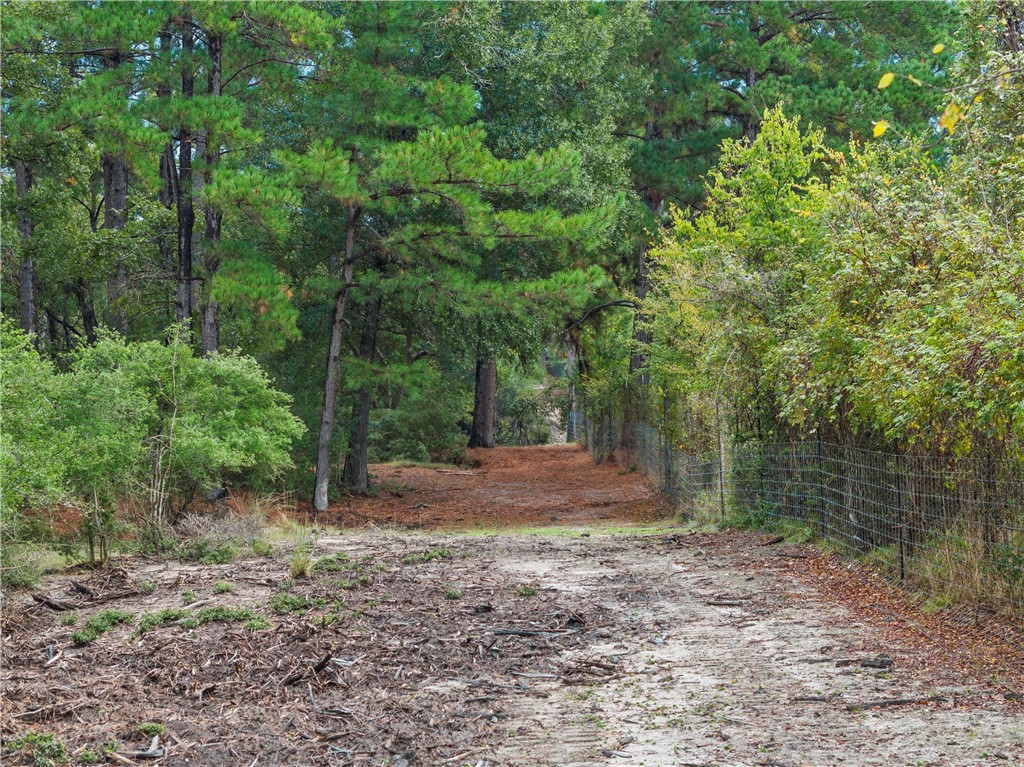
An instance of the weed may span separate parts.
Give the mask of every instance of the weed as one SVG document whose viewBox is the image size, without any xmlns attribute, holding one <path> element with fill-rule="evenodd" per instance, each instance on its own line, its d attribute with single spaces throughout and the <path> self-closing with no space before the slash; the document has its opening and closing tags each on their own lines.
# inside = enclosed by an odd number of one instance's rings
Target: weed
<svg viewBox="0 0 1024 767">
<path fill-rule="evenodd" d="M 233 583 L 225 581 L 219 581 L 214 584 L 213 589 L 213 594 L 224 594 L 233 593 L 235 590 L 235 586 Z"/>
<path fill-rule="evenodd" d="M 256 615 L 244 623 L 244 626 L 248 631 L 253 632 L 269 629 L 270 625 L 269 621 L 261 615 Z"/>
<path fill-rule="evenodd" d="M 272 544 L 262 539 L 255 539 L 249 544 L 254 554 L 261 557 L 272 557 L 274 549 Z"/>
<path fill-rule="evenodd" d="M 445 559 L 451 559 L 453 555 L 452 551 L 446 547 L 439 547 L 428 551 L 409 555 L 403 558 L 402 563 L 408 565 L 422 563 Z"/>
<path fill-rule="evenodd" d="M 157 590 L 157 586 L 154 582 L 147 580 L 142 580 L 136 585 L 141 595 L 151 595 Z"/>
<path fill-rule="evenodd" d="M 10 748 L 32 757 L 33 764 L 39 767 L 51 767 L 69 762 L 71 758 L 64 744 L 48 733 L 37 733 L 29 730 L 26 734 L 4 744 Z"/>
<path fill-rule="evenodd" d="M 186 590 L 182 592 L 181 596 L 184 604 L 187 605 L 191 604 L 197 601 L 197 597 L 194 591 L 190 590 Z"/>
<path fill-rule="evenodd" d="M 107 610 L 88 619 L 81 630 L 72 633 L 71 638 L 74 643 L 80 645 L 89 644 L 117 625 L 131 622 L 134 617 L 130 612 L 119 610 Z"/>
<path fill-rule="evenodd" d="M 925 613 L 933 613 L 938 612 L 946 608 L 955 603 L 956 599 L 954 595 L 947 592 L 940 592 L 929 597 L 920 607 L 921 611 Z"/>
<path fill-rule="evenodd" d="M 79 616 L 76 611 L 72 611 L 62 616 L 60 620 L 60 625 L 65 626 L 73 626 L 78 622 Z"/>
<path fill-rule="evenodd" d="M 312 572 L 336 572 L 345 569 L 345 565 L 349 562 L 349 557 L 343 553 L 337 553 L 319 558 L 312 566 Z"/>
<path fill-rule="evenodd" d="M 165 731 L 165 727 L 161 724 L 153 722 L 145 722 L 137 725 L 136 727 L 137 731 L 146 736 L 151 737 L 163 734 Z"/>
<path fill-rule="evenodd" d="M 290 560 L 290 575 L 293 579 L 309 575 L 312 567 L 312 561 L 308 551 L 305 546 L 298 546 L 293 551 Z"/>
<path fill-rule="evenodd" d="M 83 764 L 91 765 L 95 764 L 99 764 L 103 761 L 103 757 L 91 749 L 86 747 L 79 755 L 79 761 Z"/>
<path fill-rule="evenodd" d="M 250 621 L 258 617 L 251 610 L 242 608 L 213 607 L 197 611 L 178 608 L 168 608 L 158 611 L 144 614 L 140 620 L 139 626 L 133 636 L 141 636 L 153 628 L 172 623 L 176 623 L 183 629 L 193 629 L 210 622 L 237 622 Z"/>
<path fill-rule="evenodd" d="M 279 592 L 270 599 L 270 606 L 273 611 L 280 615 L 285 615 L 294 612 L 306 612 L 311 606 L 310 600 L 306 596 L 295 595 L 284 592 Z"/>
<path fill-rule="evenodd" d="M 537 589 L 524 584 L 521 584 L 516 587 L 516 593 L 521 597 L 532 597 L 537 595 Z"/>
<path fill-rule="evenodd" d="M 456 600 L 461 599 L 463 595 L 463 591 L 450 587 L 444 592 L 445 599 L 452 600 Z"/>
</svg>

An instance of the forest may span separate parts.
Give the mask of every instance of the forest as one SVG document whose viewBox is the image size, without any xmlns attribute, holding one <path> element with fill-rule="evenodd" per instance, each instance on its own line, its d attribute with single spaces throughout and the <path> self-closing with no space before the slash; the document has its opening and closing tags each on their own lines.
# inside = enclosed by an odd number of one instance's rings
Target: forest
<svg viewBox="0 0 1024 767">
<path fill-rule="evenodd" d="M 27 766 L 134 764 L 515 767 L 915 764 L 988 767 L 1024 761 L 1024 1 L 658 0 L 358 0 L 1 0 L 0 26 L 0 761 Z"/>
<path fill-rule="evenodd" d="M 649 425 L 671 448 L 689 453 L 805 439 L 952 461 L 971 457 L 1018 472 L 1024 453 L 1024 259 L 1021 252 L 1024 98 L 1024 9 L 1017 3 L 641 2 L 12 2 L 3 4 L 2 304 L 3 316 L 2 532 L 5 582 L 33 577 L 17 560 L 20 545 L 50 539 L 99 561 L 115 546 L 173 549 L 175 524 L 193 509 L 239 490 L 288 493 L 311 512 L 325 512 L 342 497 L 374 492 L 370 465 L 390 462 L 465 464 L 468 448 L 545 443 L 554 420 L 571 433 Z M 1019 517 L 997 541 L 1010 563 L 1024 561 Z"/>
</svg>

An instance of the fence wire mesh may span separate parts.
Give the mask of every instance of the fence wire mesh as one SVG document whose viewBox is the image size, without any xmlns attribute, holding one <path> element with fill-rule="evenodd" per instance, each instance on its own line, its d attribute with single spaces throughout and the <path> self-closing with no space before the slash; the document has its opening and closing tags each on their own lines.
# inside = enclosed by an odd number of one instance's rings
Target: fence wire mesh
<svg viewBox="0 0 1024 767">
<path fill-rule="evenodd" d="M 675 448 L 657 429 L 645 424 L 618 426 L 609 421 L 596 423 L 576 413 L 573 432 L 600 463 L 614 454 L 647 473 L 686 518 L 712 522 L 739 513 L 767 528 L 782 521 L 800 522 L 843 555 L 858 558 L 895 580 L 914 588 L 933 609 L 946 608 L 979 624 L 995 614 L 1014 635 L 1024 634 L 1024 466 L 1008 459 L 958 458 L 890 453 L 816 440 L 781 443 L 753 443 L 725 446 L 712 453 L 691 456 Z"/>
</svg>

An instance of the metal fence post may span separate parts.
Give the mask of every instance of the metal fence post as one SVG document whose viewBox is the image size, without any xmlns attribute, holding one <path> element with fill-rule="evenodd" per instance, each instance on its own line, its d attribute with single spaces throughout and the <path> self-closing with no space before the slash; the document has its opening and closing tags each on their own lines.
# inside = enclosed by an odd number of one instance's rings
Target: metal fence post
<svg viewBox="0 0 1024 767">
<path fill-rule="evenodd" d="M 817 463 L 817 492 L 818 498 L 819 526 L 819 537 L 826 538 L 826 529 L 825 522 L 826 518 L 824 494 L 824 478 L 822 454 L 822 445 L 820 435 L 817 435 L 816 443 Z"/>
<path fill-rule="evenodd" d="M 903 483 L 903 455 L 897 454 L 895 460 L 896 469 L 895 476 L 897 507 L 898 521 L 899 551 L 899 576 L 901 581 L 905 581 L 905 512 L 904 508 L 902 487 Z"/>
</svg>

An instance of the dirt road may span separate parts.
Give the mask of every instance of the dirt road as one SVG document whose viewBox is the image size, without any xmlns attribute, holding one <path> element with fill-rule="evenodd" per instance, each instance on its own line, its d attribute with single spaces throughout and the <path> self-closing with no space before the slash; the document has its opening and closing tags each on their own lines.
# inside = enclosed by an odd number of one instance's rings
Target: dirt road
<svg viewBox="0 0 1024 767">
<path fill-rule="evenodd" d="M 833 599 L 810 573 L 819 556 L 812 548 L 770 541 L 756 533 L 684 534 L 670 528 L 611 533 L 592 521 L 585 526 L 552 528 L 545 534 L 381 531 L 377 528 L 316 537 L 310 577 L 289 578 L 290 543 L 283 542 L 273 557 L 240 559 L 224 566 L 138 560 L 92 576 L 56 575 L 42 590 L 76 606 L 77 621 L 16 594 L 5 606 L 3 702 L 0 705 L 6 764 L 32 764 L 24 744 L 18 756 L 9 745 L 15 737 L 34 730 L 60 739 L 79 764 L 87 748 L 100 754 L 110 746 L 119 754 L 107 761 L 150 763 L 136 755 L 158 738 L 157 747 L 167 749 L 161 764 L 253 767 L 271 765 L 671 766 L 929 765 L 935 767 L 1024 764 L 1024 719 L 1012 691 L 974 675 L 895 611 L 890 622 L 872 620 Z M 516 471 L 485 462 L 477 475 L 412 476 L 438 485 L 365 501 L 364 514 L 377 514 L 373 504 L 442 502 L 444 513 L 458 514 L 459 498 L 447 482 L 472 480 L 464 489 L 461 507 L 512 515 L 520 496 L 510 486 L 533 459 L 537 476 L 562 482 L 562 501 L 551 498 L 545 514 L 584 525 L 578 510 L 615 519 L 617 497 L 627 510 L 627 519 L 642 505 L 643 483 L 636 475 L 603 466 L 577 486 L 580 472 L 591 471 L 574 452 L 561 449 L 513 455 Z M 70 636 L 107 609 L 129 614 L 125 622 L 80 647 Z M 550 498 L 551 484 L 522 492 Z M 532 506 L 521 507 L 528 522 L 542 518 Z M 123 594 L 145 582 L 147 594 Z"/>
</svg>

